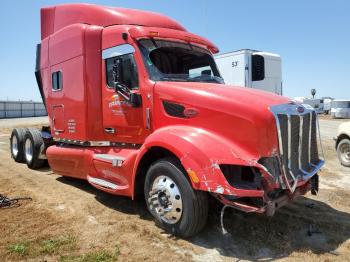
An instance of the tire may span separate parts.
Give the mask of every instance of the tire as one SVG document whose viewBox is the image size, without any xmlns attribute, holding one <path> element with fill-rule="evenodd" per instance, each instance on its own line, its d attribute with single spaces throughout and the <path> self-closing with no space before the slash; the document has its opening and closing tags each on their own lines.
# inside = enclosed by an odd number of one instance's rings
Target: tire
<svg viewBox="0 0 350 262">
<path fill-rule="evenodd" d="M 24 139 L 23 145 L 24 157 L 28 167 L 31 169 L 38 169 L 44 166 L 45 162 L 45 160 L 43 159 L 39 159 L 40 149 L 41 147 L 44 143 L 39 130 L 35 129 L 28 129 L 25 134 Z"/>
<path fill-rule="evenodd" d="M 149 169 L 146 175 L 144 188 L 144 192 L 148 210 L 154 217 L 157 224 L 162 228 L 169 233 L 183 238 L 187 238 L 195 235 L 202 230 L 206 223 L 208 215 L 208 197 L 206 192 L 194 190 L 186 176 L 183 168 L 177 159 L 173 158 L 165 158 L 155 162 Z M 164 199 L 170 200 L 171 211 L 162 215 L 159 213 L 167 209 L 167 203 Z M 166 192 L 159 192 L 158 188 L 165 189 Z"/>
<path fill-rule="evenodd" d="M 11 155 L 14 160 L 19 163 L 23 163 L 24 161 L 24 152 L 23 148 L 24 138 L 26 130 L 25 128 L 14 128 L 11 134 L 10 141 L 10 147 Z"/>
<path fill-rule="evenodd" d="M 350 167 L 350 140 L 348 139 L 342 139 L 338 144 L 337 148 L 337 152 L 338 158 L 341 164 L 346 167 Z"/>
</svg>

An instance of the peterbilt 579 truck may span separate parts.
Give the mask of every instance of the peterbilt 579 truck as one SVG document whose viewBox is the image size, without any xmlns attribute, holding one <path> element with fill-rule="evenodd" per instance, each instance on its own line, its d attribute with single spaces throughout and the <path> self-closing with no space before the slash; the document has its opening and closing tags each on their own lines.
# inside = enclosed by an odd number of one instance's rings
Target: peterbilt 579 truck
<svg viewBox="0 0 350 262">
<path fill-rule="evenodd" d="M 46 161 L 54 172 L 60 175 L 87 180 L 92 186 L 111 194 L 127 196 L 133 198 L 144 197 L 148 208 L 158 224 L 171 234 L 183 237 L 193 236 L 204 227 L 208 213 L 209 194 L 225 205 L 246 212 L 256 212 L 271 216 L 279 208 L 298 196 L 310 191 L 315 195 L 318 190 L 318 172 L 324 162 L 319 153 L 319 136 L 316 113 L 284 97 L 258 90 L 224 85 L 213 57 L 219 49 L 208 40 L 189 32 L 177 22 L 160 14 L 135 10 L 83 4 L 70 4 L 41 8 L 41 41 L 37 49 L 36 77 L 39 89 L 48 112 L 50 126 L 40 130 L 29 128 L 15 128 L 11 136 L 11 153 L 16 162 L 26 162 L 29 168 L 36 169 L 42 167 Z"/>
</svg>

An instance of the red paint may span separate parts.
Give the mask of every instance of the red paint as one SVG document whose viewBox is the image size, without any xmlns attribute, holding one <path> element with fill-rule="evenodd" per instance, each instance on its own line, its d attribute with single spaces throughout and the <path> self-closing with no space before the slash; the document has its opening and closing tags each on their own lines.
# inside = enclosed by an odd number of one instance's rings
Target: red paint
<svg viewBox="0 0 350 262">
<path fill-rule="evenodd" d="M 180 24 L 165 16 L 148 12 L 118 8 L 110 8 L 81 4 L 73 4 L 44 8 L 41 11 L 42 22 L 41 61 L 40 67 L 52 134 L 55 139 L 63 139 L 75 141 L 106 141 L 141 145 L 139 149 L 124 149 L 110 146 L 98 147 L 58 145 L 47 148 L 47 156 L 52 170 L 58 174 L 85 179 L 89 177 L 101 179 L 117 184 L 118 188 L 114 190 L 95 185 L 99 189 L 115 194 L 134 197 L 139 165 L 147 151 L 154 147 L 160 147 L 173 153 L 181 162 L 185 170 L 192 170 L 200 180 L 192 184 L 195 189 L 243 197 L 264 197 L 266 192 L 262 189 L 252 190 L 245 190 L 232 187 L 227 181 L 220 169 L 218 164 L 227 164 L 258 167 L 267 184 L 265 190 L 272 190 L 278 186 L 261 167 L 257 162 L 262 157 L 268 157 L 278 153 L 278 144 L 275 120 L 269 109 L 270 106 L 290 102 L 287 98 L 264 92 L 251 89 L 204 83 L 156 82 L 149 80 L 136 40 L 142 38 L 157 38 L 189 42 L 200 45 L 214 53 L 218 52 L 217 47 L 206 39 L 187 32 Z M 101 56 L 102 50 L 127 43 L 134 47 L 139 76 L 139 88 L 136 92 L 142 96 L 142 107 L 134 108 L 127 104 L 106 84 L 105 64 Z M 184 106 L 186 118 L 172 117 L 165 113 L 162 103 L 163 100 L 176 102 Z M 95 158 L 96 154 L 106 154 L 124 157 L 123 167 L 113 167 L 110 163 Z M 51 74 L 57 71 L 63 71 L 63 91 L 54 92 L 51 87 Z M 146 109 L 150 110 L 150 128 L 147 128 Z M 117 132 L 113 134 L 106 133 L 104 128 L 114 128 Z M 126 33 L 129 37 L 125 41 L 121 33 Z M 112 109 L 120 113 L 114 114 Z"/>
</svg>

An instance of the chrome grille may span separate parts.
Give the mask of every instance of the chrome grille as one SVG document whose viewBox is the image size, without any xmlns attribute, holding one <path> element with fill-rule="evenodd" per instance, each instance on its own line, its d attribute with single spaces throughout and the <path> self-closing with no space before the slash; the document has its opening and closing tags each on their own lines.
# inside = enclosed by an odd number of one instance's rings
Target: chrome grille
<svg viewBox="0 0 350 262">
<path fill-rule="evenodd" d="M 271 110 L 274 113 L 276 121 L 279 140 L 280 157 L 282 165 L 282 172 L 286 179 L 285 180 L 289 189 L 293 192 L 299 179 L 306 179 L 314 175 L 325 162 L 320 158 L 318 148 L 318 130 L 317 115 L 315 111 L 307 109 L 300 105 L 294 104 L 288 104 L 286 105 L 280 105 L 272 107 Z"/>
</svg>

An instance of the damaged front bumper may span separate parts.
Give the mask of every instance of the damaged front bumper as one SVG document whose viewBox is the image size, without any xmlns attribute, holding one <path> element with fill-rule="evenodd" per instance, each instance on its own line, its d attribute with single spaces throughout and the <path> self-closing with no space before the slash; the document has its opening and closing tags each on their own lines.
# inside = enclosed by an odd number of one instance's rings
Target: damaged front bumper
<svg viewBox="0 0 350 262">
<path fill-rule="evenodd" d="M 292 192 L 289 190 L 285 190 L 275 191 L 274 194 L 264 194 L 264 196 L 260 198 L 256 198 L 248 197 L 239 198 L 229 195 L 224 195 L 220 194 L 212 193 L 218 200 L 226 206 L 229 206 L 244 212 L 251 213 L 259 213 L 264 214 L 268 216 L 273 216 L 276 210 L 284 206 L 298 197 L 306 194 L 309 190 L 313 194 L 317 194 L 319 185 L 319 178 L 317 174 L 314 174 L 314 176 L 303 184 L 299 186 Z"/>
</svg>

